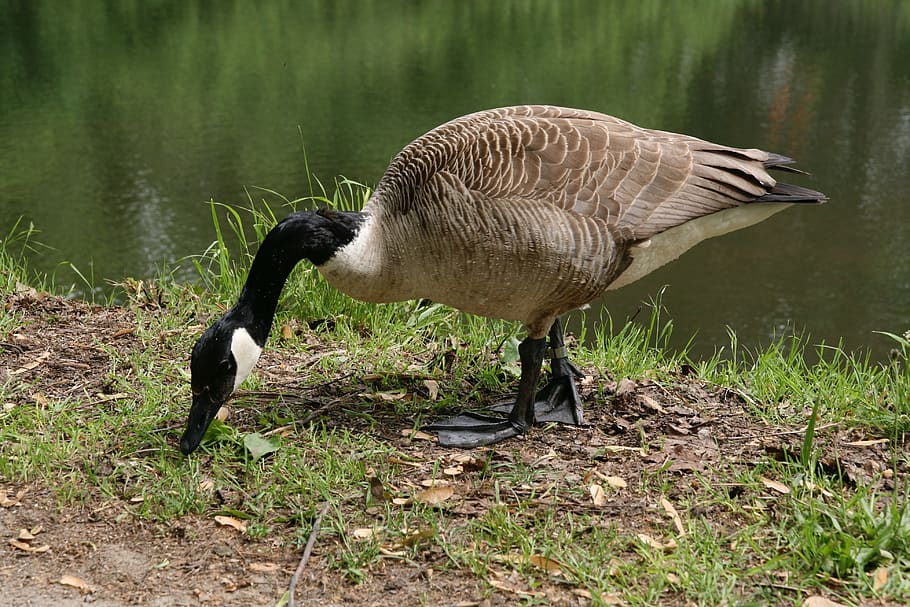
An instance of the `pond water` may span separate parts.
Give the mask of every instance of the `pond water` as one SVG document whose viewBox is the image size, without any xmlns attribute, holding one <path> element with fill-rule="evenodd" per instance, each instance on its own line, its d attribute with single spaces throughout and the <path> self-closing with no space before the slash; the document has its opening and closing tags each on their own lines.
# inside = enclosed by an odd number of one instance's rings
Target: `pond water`
<svg viewBox="0 0 910 607">
<path fill-rule="evenodd" d="M 75 281 L 67 261 L 101 287 L 124 276 L 145 277 L 187 255 L 201 252 L 214 238 L 207 200 L 246 205 L 248 196 L 278 202 L 264 187 L 291 199 L 308 194 L 303 145 L 311 172 L 327 183 L 339 174 L 374 185 L 392 156 L 412 138 L 453 117 L 484 108 L 523 103 L 548 103 L 599 110 L 649 127 L 684 132 L 726 144 L 767 149 L 794 157 L 812 175 L 796 181 L 827 193 L 831 202 L 821 207 L 791 209 L 758 226 L 704 243 L 676 262 L 604 300 L 619 323 L 661 290 L 680 344 L 696 333 L 697 352 L 728 345 L 727 326 L 735 330 L 741 343 L 757 346 L 790 331 L 806 332 L 812 342 L 837 342 L 884 357 L 891 342 L 874 331 L 904 332 L 910 322 L 910 2 L 751 1 L 431 2 L 401 1 L 248 2 L 123 1 L 70 6 L 53 0 L 0 2 L 0 230 L 4 235 L 20 216 L 41 230 L 38 240 L 51 247 L 31 256 L 35 268 L 55 273 L 58 285 Z"/>
</svg>

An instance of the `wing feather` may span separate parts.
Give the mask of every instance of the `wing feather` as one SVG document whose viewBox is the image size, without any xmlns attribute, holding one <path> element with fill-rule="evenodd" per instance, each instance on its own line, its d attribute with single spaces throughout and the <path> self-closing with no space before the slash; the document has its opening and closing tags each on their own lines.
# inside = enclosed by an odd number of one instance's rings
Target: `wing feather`
<svg viewBox="0 0 910 607">
<path fill-rule="evenodd" d="M 371 204 L 382 204 L 386 212 L 406 213 L 421 203 L 427 181 L 443 170 L 470 190 L 490 199 L 542 201 L 585 216 L 598 218 L 637 239 L 644 239 L 695 218 L 753 201 L 780 190 L 766 169 L 789 159 L 755 149 L 740 149 L 710 143 L 690 136 L 642 128 L 601 113 L 548 106 L 520 106 L 479 112 L 449 122 L 416 139 L 398 154 L 378 185 Z"/>
</svg>

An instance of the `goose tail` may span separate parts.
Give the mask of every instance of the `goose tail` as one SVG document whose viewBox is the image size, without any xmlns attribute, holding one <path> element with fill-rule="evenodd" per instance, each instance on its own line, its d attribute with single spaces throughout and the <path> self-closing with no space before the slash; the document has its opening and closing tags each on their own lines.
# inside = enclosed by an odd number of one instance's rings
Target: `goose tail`
<svg viewBox="0 0 910 607">
<path fill-rule="evenodd" d="M 752 202 L 777 202 L 792 203 L 819 204 L 827 201 L 827 197 L 823 194 L 817 191 L 804 187 L 786 183 L 778 183 L 767 194 L 757 198 Z"/>
<path fill-rule="evenodd" d="M 817 204 L 826 202 L 827 198 L 824 194 L 804 187 L 786 183 L 778 183 L 766 194 L 757 198 L 752 202 L 776 202 Z M 776 153 L 768 153 L 768 157 L 763 163 L 765 168 L 794 174 L 808 175 L 808 172 L 789 166 L 795 162 L 792 158 Z"/>
</svg>

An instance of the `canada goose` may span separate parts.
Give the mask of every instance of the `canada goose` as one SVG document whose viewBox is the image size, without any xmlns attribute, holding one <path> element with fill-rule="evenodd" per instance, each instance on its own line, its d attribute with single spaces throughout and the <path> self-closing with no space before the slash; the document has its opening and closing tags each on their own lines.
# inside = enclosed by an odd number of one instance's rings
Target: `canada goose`
<svg viewBox="0 0 910 607">
<path fill-rule="evenodd" d="M 820 203 L 826 199 L 822 193 L 774 181 L 768 169 L 790 170 L 791 158 L 754 149 L 740 149 L 709 143 L 690 136 L 641 128 L 619 119 L 591 111 L 545 106 L 518 106 L 478 112 L 441 125 L 407 145 L 394 159 L 361 212 L 311 211 L 293 213 L 279 223 L 262 242 L 237 303 L 204 332 L 193 347 L 191 365 L 193 402 L 179 448 L 187 455 L 197 447 L 216 412 L 251 372 L 269 335 L 279 295 L 291 270 L 303 258 L 311 261 L 332 285 L 353 297 L 374 303 L 424 298 L 480 315 L 524 322 L 528 334 L 519 347 L 521 370 L 517 399 L 506 418 L 467 413 L 433 425 L 444 445 L 467 447 L 489 444 L 524 433 L 536 420 L 581 424 L 582 410 L 558 317 L 671 261 L 702 240 L 754 224 L 793 203 Z M 536 393 L 548 336 L 552 353 L 551 381 Z"/>
</svg>

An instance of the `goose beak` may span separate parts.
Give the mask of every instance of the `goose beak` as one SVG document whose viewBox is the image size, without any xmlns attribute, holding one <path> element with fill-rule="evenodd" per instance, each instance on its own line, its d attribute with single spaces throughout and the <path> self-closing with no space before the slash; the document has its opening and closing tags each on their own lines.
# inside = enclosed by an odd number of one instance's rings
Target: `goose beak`
<svg viewBox="0 0 910 607">
<path fill-rule="evenodd" d="M 180 440 L 180 450 L 185 455 L 192 453 L 199 445 L 206 431 L 220 408 L 220 403 L 215 402 L 209 395 L 209 391 L 205 391 L 198 395 L 194 395 L 185 431 Z"/>
</svg>

